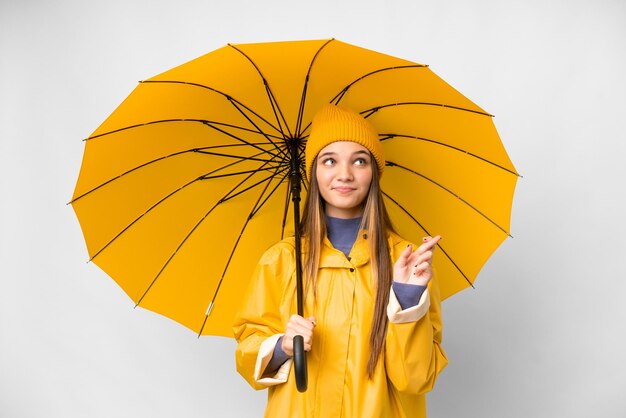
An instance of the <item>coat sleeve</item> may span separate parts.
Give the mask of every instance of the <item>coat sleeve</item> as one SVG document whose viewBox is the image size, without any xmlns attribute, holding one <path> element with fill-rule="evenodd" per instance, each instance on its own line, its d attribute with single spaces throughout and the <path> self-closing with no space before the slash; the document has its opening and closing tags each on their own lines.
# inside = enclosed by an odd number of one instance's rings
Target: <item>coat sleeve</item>
<svg viewBox="0 0 626 418">
<path fill-rule="evenodd" d="M 292 359 L 287 360 L 273 376 L 263 376 L 265 369 L 271 358 L 277 341 L 284 331 L 286 320 L 284 316 L 284 305 L 285 285 L 292 274 L 293 264 L 290 260 L 291 255 L 287 244 L 273 246 L 264 254 L 256 267 L 249 285 L 243 299 L 242 306 L 235 319 L 233 330 L 237 342 L 236 357 L 237 370 L 254 389 L 261 389 L 287 381 Z"/>
<path fill-rule="evenodd" d="M 447 364 L 447 358 L 441 346 L 442 336 L 441 305 L 437 278 L 435 274 L 423 294 L 418 305 L 402 311 L 391 289 L 388 311 L 389 322 L 386 340 L 385 353 L 385 365 L 388 377 L 393 386 L 401 393 L 421 394 L 430 391 L 434 386 L 436 378 Z"/>
</svg>

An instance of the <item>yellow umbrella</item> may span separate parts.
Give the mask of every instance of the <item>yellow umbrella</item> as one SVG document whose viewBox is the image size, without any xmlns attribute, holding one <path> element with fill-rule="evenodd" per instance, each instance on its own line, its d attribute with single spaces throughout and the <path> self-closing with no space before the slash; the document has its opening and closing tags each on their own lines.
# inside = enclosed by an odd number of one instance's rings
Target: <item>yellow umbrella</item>
<svg viewBox="0 0 626 418">
<path fill-rule="evenodd" d="M 83 161 L 72 204 L 81 225 L 91 260 L 112 277 L 136 304 L 164 315 L 201 334 L 232 336 L 231 323 L 254 266 L 264 250 L 282 237 L 294 234 L 291 182 L 296 187 L 304 174 L 303 153 L 312 117 L 324 103 L 338 103 L 362 113 L 377 128 L 384 145 L 387 164 L 381 184 L 394 226 L 402 236 L 417 243 L 423 235 L 440 234 L 444 237 L 435 264 L 444 298 L 470 286 L 492 252 L 508 236 L 512 196 L 518 176 L 498 136 L 491 116 L 443 81 L 426 66 L 357 47 L 335 40 L 323 40 L 236 45 L 228 45 L 141 83 L 86 141 Z"/>
</svg>

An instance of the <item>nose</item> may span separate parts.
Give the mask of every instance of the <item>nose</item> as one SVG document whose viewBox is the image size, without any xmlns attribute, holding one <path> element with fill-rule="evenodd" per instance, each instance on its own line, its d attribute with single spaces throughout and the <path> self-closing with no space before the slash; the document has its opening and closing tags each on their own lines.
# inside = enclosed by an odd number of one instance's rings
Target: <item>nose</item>
<svg viewBox="0 0 626 418">
<path fill-rule="evenodd" d="M 339 165 L 339 169 L 337 175 L 337 179 L 341 181 L 349 181 L 353 180 L 352 166 L 348 163 L 343 163 Z"/>
</svg>

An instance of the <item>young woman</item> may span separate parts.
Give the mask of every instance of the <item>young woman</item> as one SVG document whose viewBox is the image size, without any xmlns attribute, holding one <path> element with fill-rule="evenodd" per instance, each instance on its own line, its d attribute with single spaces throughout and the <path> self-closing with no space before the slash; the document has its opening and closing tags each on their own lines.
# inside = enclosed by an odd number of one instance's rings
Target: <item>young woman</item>
<svg viewBox="0 0 626 418">
<path fill-rule="evenodd" d="M 296 315 L 295 251 L 293 238 L 281 241 L 265 252 L 258 264 L 233 329 L 238 343 L 236 357 L 238 370 L 255 389 L 269 388 L 266 417 L 317 417 L 328 418 L 426 417 L 425 393 L 432 389 L 437 376 L 448 362 L 440 346 L 442 329 L 438 286 L 431 270 L 432 252 L 440 237 L 425 237 L 418 248 L 394 234 L 383 202 L 379 182 L 385 164 L 382 146 L 374 129 L 362 116 L 348 109 L 328 104 L 315 116 L 305 155 L 307 175 L 311 179 L 301 225 L 303 236 L 303 268 L 306 292 L 304 317 Z M 294 335 L 303 335 L 308 365 L 308 390 L 302 394 L 297 391 L 291 365 Z"/>
</svg>

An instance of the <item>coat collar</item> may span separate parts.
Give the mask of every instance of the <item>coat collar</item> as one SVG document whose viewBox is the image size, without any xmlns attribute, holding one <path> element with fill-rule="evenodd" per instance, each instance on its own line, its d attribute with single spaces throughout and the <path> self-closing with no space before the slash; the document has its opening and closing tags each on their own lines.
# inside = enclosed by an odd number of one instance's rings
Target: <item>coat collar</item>
<svg viewBox="0 0 626 418">
<path fill-rule="evenodd" d="M 348 258 L 339 250 L 334 248 L 327 237 L 324 238 L 320 256 L 320 267 L 343 268 L 361 267 L 369 262 L 369 244 L 366 230 L 360 230 L 349 256 Z"/>
<path fill-rule="evenodd" d="M 320 259 L 320 268 L 346 268 L 361 267 L 369 262 L 369 238 L 366 230 L 362 229 L 359 233 L 349 255 L 349 259 L 339 250 L 333 247 L 327 237 L 324 237 L 321 250 Z M 389 248 L 392 253 L 392 259 L 395 260 L 394 251 L 394 247 L 404 240 L 394 233 L 390 232 L 388 235 Z"/>
</svg>

